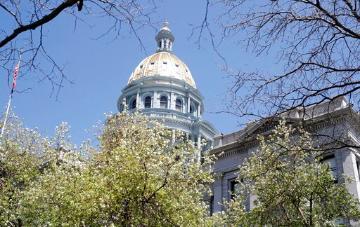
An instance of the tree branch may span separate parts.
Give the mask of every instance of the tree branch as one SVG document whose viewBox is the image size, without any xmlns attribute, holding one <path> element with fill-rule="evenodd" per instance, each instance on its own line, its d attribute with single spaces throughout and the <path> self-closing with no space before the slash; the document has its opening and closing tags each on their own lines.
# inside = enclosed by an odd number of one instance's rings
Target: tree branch
<svg viewBox="0 0 360 227">
<path fill-rule="evenodd" d="M 20 34 L 29 30 L 34 30 L 40 26 L 41 26 L 50 21 L 60 14 L 63 10 L 72 6 L 76 4 L 77 0 L 66 0 L 48 14 L 44 16 L 40 19 L 26 25 L 21 25 L 17 28 L 13 30 L 13 32 L 2 40 L 0 42 L 0 48 L 4 47 L 5 45 L 16 38 Z"/>
</svg>

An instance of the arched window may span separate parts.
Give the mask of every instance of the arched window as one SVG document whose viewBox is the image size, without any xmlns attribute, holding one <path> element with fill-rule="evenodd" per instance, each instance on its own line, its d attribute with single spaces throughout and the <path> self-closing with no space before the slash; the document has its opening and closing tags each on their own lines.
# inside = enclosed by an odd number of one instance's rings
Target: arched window
<svg viewBox="0 0 360 227">
<path fill-rule="evenodd" d="M 147 108 L 151 108 L 151 101 L 152 101 L 150 96 L 146 96 L 144 100 L 144 107 Z"/>
<path fill-rule="evenodd" d="M 167 96 L 161 96 L 160 99 L 160 108 L 166 108 L 164 109 L 168 108 L 168 100 Z"/>
<path fill-rule="evenodd" d="M 190 106 L 190 113 L 193 114 L 194 114 L 195 110 L 195 107 L 192 103 Z"/>
<path fill-rule="evenodd" d="M 182 111 L 183 107 L 183 103 L 181 99 L 177 98 L 176 101 L 175 106 L 176 110 L 181 111 Z"/>
<path fill-rule="evenodd" d="M 130 104 L 130 108 L 133 109 L 135 109 L 137 104 L 136 101 L 136 99 L 133 99 Z"/>
<path fill-rule="evenodd" d="M 124 106 L 125 105 L 121 104 L 119 106 L 119 110 L 121 113 L 124 109 Z"/>
</svg>

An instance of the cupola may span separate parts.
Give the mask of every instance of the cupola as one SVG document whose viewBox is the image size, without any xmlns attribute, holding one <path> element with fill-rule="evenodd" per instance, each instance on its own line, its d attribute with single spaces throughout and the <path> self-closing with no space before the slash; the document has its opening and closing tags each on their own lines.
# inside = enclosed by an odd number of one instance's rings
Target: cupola
<svg viewBox="0 0 360 227">
<path fill-rule="evenodd" d="M 155 39 L 157 43 L 158 48 L 157 52 L 165 51 L 169 52 L 172 51 L 173 41 L 174 43 L 175 38 L 172 33 L 169 27 L 169 23 L 166 21 L 156 36 Z"/>
</svg>

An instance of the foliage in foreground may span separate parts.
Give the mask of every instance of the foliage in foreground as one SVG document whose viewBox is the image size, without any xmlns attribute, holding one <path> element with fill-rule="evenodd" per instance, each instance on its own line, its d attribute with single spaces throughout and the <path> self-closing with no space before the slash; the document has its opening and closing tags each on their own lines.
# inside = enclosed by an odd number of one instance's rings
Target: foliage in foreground
<svg viewBox="0 0 360 227">
<path fill-rule="evenodd" d="M 31 226 L 55 225 L 76 226 L 202 226 L 324 226 L 332 226 L 337 218 L 359 219 L 360 215 L 359 205 L 347 191 L 343 183 L 334 184 L 334 180 L 327 165 L 320 162 L 322 151 L 314 148 L 309 134 L 300 129 L 296 130 L 282 122 L 271 135 L 259 138 L 260 144 L 259 150 L 250 157 L 240 169 L 239 180 L 239 195 L 229 203 L 227 211 L 211 217 L 207 216 L 207 207 L 203 201 L 203 197 L 212 181 L 210 157 L 205 157 L 203 165 L 197 162 L 197 151 L 193 145 L 182 139 L 180 134 L 173 135 L 171 131 L 164 128 L 158 123 L 149 121 L 145 116 L 118 114 L 108 119 L 100 138 L 101 146 L 98 150 L 88 146 L 83 146 L 77 149 L 69 143 L 68 127 L 65 123 L 58 127 L 55 137 L 51 139 L 43 138 L 34 130 L 24 129 L 20 123 L 13 123 L 1 141 L 0 196 L 0 225 Z M 249 211 L 244 210 L 244 202 L 249 193 L 256 195 L 255 207 Z"/>
<path fill-rule="evenodd" d="M 187 226 L 210 225 L 210 218 L 207 218 L 207 207 L 202 199 L 212 181 L 210 169 L 205 167 L 211 163 L 210 158 L 205 158 L 203 165 L 196 161 L 197 150 L 188 142 L 180 140 L 181 136 L 176 134 L 177 142 L 173 143 L 173 134 L 156 122 L 151 122 L 143 116 L 135 115 L 118 114 L 108 119 L 100 139 L 100 152 L 88 153 L 84 156 L 80 156 L 73 152 L 64 148 L 64 144 L 60 142 L 52 144 L 46 141 L 41 143 L 41 155 L 32 149 L 24 151 L 27 155 L 16 155 L 10 154 L 11 148 L 3 146 L 7 141 L 2 141 L 2 156 L 8 158 L 1 160 L 12 165 L 1 177 L 1 182 L 6 182 L 8 189 L 1 185 L 1 190 L 12 191 L 10 196 L 0 193 L 1 208 L 0 206 L 1 225 L 28 225 L 32 226 L 53 225 L 86 226 L 91 225 L 142 226 Z M 20 154 L 15 139 L 13 147 L 16 154 Z M 50 152 L 56 152 L 56 158 L 46 158 Z M 9 157 L 14 158 L 14 164 L 8 161 Z M 13 168 L 13 166 L 23 166 L 24 168 Z M 66 136 L 59 136 L 56 138 L 66 138 Z M 23 162 L 29 159 L 27 163 Z"/>
<path fill-rule="evenodd" d="M 321 163 L 322 151 L 318 149 L 314 148 L 310 135 L 302 129 L 296 129 L 286 125 L 283 120 L 276 128 L 271 135 L 266 137 L 262 136 L 259 137 L 260 144 L 259 148 L 244 164 L 240 169 L 238 178 L 240 194 L 234 200 L 229 203 L 227 221 L 229 225 L 258 226 L 270 225 L 271 226 L 330 226 L 335 224 L 336 219 L 343 218 L 357 219 L 360 217 L 359 204 L 348 192 L 345 187 L 344 183 L 334 183 L 334 178 L 329 171 L 329 167 L 326 163 Z M 245 212 L 244 204 L 249 193 L 256 195 L 255 206 L 251 211 Z"/>
</svg>

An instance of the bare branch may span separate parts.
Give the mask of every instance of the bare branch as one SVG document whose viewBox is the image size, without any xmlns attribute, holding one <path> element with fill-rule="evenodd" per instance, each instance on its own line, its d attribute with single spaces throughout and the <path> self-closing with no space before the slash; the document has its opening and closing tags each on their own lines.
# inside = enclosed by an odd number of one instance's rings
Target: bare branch
<svg viewBox="0 0 360 227">
<path fill-rule="evenodd" d="M 334 1 L 298 0 L 255 1 L 245 0 L 221 0 L 224 10 L 221 21 L 225 38 L 230 36 L 239 35 L 246 46 L 258 56 L 266 56 L 269 51 L 276 51 L 280 53 L 279 62 L 284 66 L 282 72 L 274 72 L 270 70 L 259 69 L 255 72 L 248 72 L 242 69 L 235 73 L 229 72 L 234 80 L 234 85 L 231 89 L 231 99 L 228 111 L 233 111 L 239 116 L 264 117 L 281 114 L 295 108 L 311 106 L 341 96 L 347 96 L 350 101 L 355 103 L 354 107 L 359 110 L 360 91 L 359 93 L 360 75 L 360 33 L 359 6 L 357 1 L 345 0 Z"/>
<path fill-rule="evenodd" d="M 145 51 L 145 48 L 140 37 L 139 30 L 145 26 L 151 26 L 150 16 L 155 9 L 155 4 L 154 0 L 149 0 L 146 2 L 141 2 L 137 0 L 89 0 L 85 1 L 73 0 L 56 1 L 42 0 L 18 1 L 6 0 L 0 2 L 0 10 L 5 12 L 6 18 L 15 20 L 13 27 L 0 27 L 0 55 L 1 71 L 7 73 L 9 81 L 14 63 L 22 51 L 23 57 L 21 71 L 24 74 L 32 73 L 39 76 L 39 81 L 46 81 L 50 83 L 51 89 L 51 94 L 55 93 L 57 98 L 60 90 L 64 85 L 64 83 L 72 83 L 65 74 L 64 68 L 45 47 L 46 42 L 43 27 L 47 26 L 51 27 L 47 24 L 61 15 L 65 15 L 74 18 L 74 30 L 78 26 L 78 22 L 91 27 L 83 18 L 85 16 L 96 16 L 100 18 L 110 18 L 112 22 L 101 37 L 113 33 L 116 39 L 124 28 L 128 28 L 131 34 L 136 37 L 141 48 Z"/>
<path fill-rule="evenodd" d="M 53 10 L 48 14 L 44 16 L 40 19 L 32 23 L 25 25 L 20 25 L 18 28 L 14 29 L 12 33 L 0 41 L 0 48 L 1 48 L 17 37 L 20 34 L 29 30 L 34 30 L 39 27 L 52 20 L 60 14 L 63 10 L 76 4 L 77 0 L 68 0 L 66 1 L 65 1 Z"/>
</svg>

